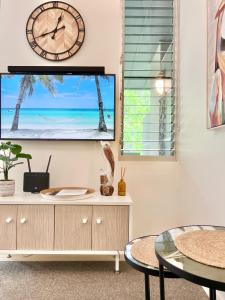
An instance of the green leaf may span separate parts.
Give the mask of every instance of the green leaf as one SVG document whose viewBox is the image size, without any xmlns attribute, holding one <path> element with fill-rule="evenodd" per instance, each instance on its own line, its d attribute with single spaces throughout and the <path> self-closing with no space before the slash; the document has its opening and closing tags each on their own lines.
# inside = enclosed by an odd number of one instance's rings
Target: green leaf
<svg viewBox="0 0 225 300">
<path fill-rule="evenodd" d="M 0 155 L 0 160 L 4 161 L 8 161 L 8 157 L 4 156 L 5 155 Z"/>
<path fill-rule="evenodd" d="M 6 150 L 10 148 L 8 144 L 4 143 L 1 143 L 0 148 L 0 150 Z"/>
<path fill-rule="evenodd" d="M 18 158 L 23 158 L 28 159 L 32 159 L 32 156 L 30 154 L 20 153 L 15 156 Z"/>
<path fill-rule="evenodd" d="M 21 146 L 17 144 L 12 144 L 14 145 L 11 145 L 10 149 L 13 154 L 16 155 L 20 154 L 22 150 L 22 147 Z"/>
</svg>

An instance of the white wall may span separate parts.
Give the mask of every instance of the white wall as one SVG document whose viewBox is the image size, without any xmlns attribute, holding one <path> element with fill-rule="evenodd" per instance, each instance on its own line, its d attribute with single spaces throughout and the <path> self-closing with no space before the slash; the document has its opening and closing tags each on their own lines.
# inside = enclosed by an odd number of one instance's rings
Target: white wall
<svg viewBox="0 0 225 300">
<path fill-rule="evenodd" d="M 225 127 L 212 130 L 206 130 L 207 76 L 207 14 L 207 1 L 203 0 L 181 0 L 180 3 L 180 100 L 180 115 L 181 129 L 179 135 L 179 172 L 179 200 L 182 207 L 180 216 L 183 224 L 208 224 L 225 225 L 224 210 L 225 212 L 225 202 L 224 187 L 225 179 L 224 175 L 225 157 Z M 218 299 L 225 299 L 225 294 L 218 291 Z M 215 0 L 219 3 L 222 1 Z"/>
<path fill-rule="evenodd" d="M 207 1 L 203 0 L 180 0 L 181 10 L 180 18 L 181 26 L 180 81 L 180 89 L 181 99 L 180 114 L 181 126 L 179 148 L 179 180 L 180 198 L 183 208 L 182 219 L 184 223 L 199 223 L 225 225 L 224 213 L 225 207 L 224 183 L 225 181 L 224 173 L 225 159 L 225 128 L 210 130 L 206 130 L 206 112 L 207 90 L 207 83 L 206 79 L 207 65 L 206 49 L 207 45 L 207 22 L 206 24 Z"/>
<path fill-rule="evenodd" d="M 128 190 L 134 200 L 134 236 L 150 233 L 156 233 L 166 228 L 177 224 L 177 205 L 176 201 L 177 197 L 177 162 L 124 162 L 122 165 L 127 167 L 127 180 Z M 82 65 L 105 66 L 107 72 L 116 73 L 119 80 L 121 39 L 121 0 L 81 0 L 76 1 L 67 0 L 80 12 L 84 19 L 86 27 L 86 37 L 85 42 L 80 51 L 72 58 L 61 65 Z M 33 153 L 32 169 L 41 170 L 45 167 L 49 153 L 54 154 L 51 168 L 51 185 L 77 185 L 92 186 L 98 189 L 99 168 L 103 165 L 99 143 L 93 142 L 23 142 L 24 150 Z M 50 65 L 50 63 L 42 59 L 33 52 L 27 43 L 25 33 L 25 26 L 28 16 L 34 8 L 45 1 L 16 0 L 2 0 L 0 22 L 0 40 L 4 41 L 0 48 L 0 72 L 6 71 L 8 65 Z M 18 192 L 22 187 L 22 175 L 27 166 L 19 166 L 14 173 Z M 118 142 L 114 142 L 113 147 L 116 158 L 118 153 Z M 119 102 L 119 83 L 117 89 L 117 105 Z M 117 160 L 117 171 L 121 165 Z M 117 129 L 117 141 L 120 134 Z M 117 119 L 119 114 L 117 111 Z"/>
<path fill-rule="evenodd" d="M 225 145 L 224 128 L 210 131 L 206 129 L 206 37 L 206 0 L 180 0 L 180 91 L 179 108 L 180 130 L 178 136 L 178 162 L 117 162 L 117 172 L 121 165 L 125 165 L 127 169 L 127 178 L 128 190 L 134 200 L 134 211 L 133 236 L 159 232 L 167 228 L 183 224 L 219 224 L 224 225 L 224 174 L 225 158 L 224 151 Z M 66 0 L 78 9 L 85 21 L 87 32 L 85 42 L 80 51 L 71 59 L 61 64 L 64 65 L 98 65 L 105 66 L 107 72 L 116 73 L 119 78 L 121 39 L 121 7 L 120 0 L 110 0 L 78 1 Z M 77 185 L 92 186 L 98 189 L 98 178 L 99 170 L 103 163 L 98 142 L 22 142 L 25 150 L 31 152 L 33 156 L 32 167 L 37 170 L 41 170 L 45 167 L 48 154 L 53 153 L 53 163 L 51 169 L 51 185 Z M 49 65 L 47 61 L 40 59 L 28 46 L 25 35 L 25 25 L 30 12 L 43 1 L 16 0 L 2 0 L 0 14 L 0 40 L 4 41 L 0 48 L 0 72 L 6 71 L 8 65 Z M 27 167 L 23 166 L 17 168 L 14 173 L 17 184 L 17 192 L 22 190 L 22 173 Z M 118 142 L 114 142 L 113 147 L 116 158 L 118 151 Z M 117 104 L 119 97 L 119 85 L 117 85 Z"/>
<path fill-rule="evenodd" d="M 180 122 L 181 126 L 178 138 L 178 162 L 117 162 L 117 171 L 120 165 L 127 166 L 127 179 L 128 189 L 134 200 L 134 236 L 150 233 L 157 233 L 166 228 L 182 224 L 197 223 L 224 223 L 223 212 L 224 205 L 223 192 L 223 165 L 225 165 L 224 144 L 224 129 L 210 131 L 206 129 L 206 0 L 180 0 Z M 87 33 L 85 42 L 81 50 L 71 59 L 62 64 L 67 65 L 105 65 L 107 72 L 119 74 L 119 69 L 121 37 L 121 5 L 120 0 L 108 1 L 103 0 L 87 1 L 89 0 L 78 1 L 68 0 L 68 2 L 75 6 L 83 17 L 86 25 Z M 101 156 L 99 144 L 95 142 L 23 142 L 26 151 L 32 152 L 34 169 L 39 170 L 43 169 L 49 154 L 53 153 L 53 163 L 51 169 L 51 179 L 52 185 L 62 185 L 66 184 L 87 185 L 98 188 L 98 174 L 103 162 Z M 26 41 L 25 32 L 26 21 L 31 11 L 38 5 L 45 1 L 13 0 L 2 0 L 0 27 L 0 40 L 6 41 L 1 43 L 0 54 L 0 70 L 5 72 L 8 65 L 48 65 L 47 61 L 41 59 L 31 50 Z M 22 182 L 22 176 L 25 166 L 17 168 L 14 173 L 17 183 L 17 191 L 21 190 Z M 116 157 L 118 152 L 118 142 L 114 142 L 113 147 Z M 118 84 L 117 89 L 117 103 L 118 103 L 119 88 Z"/>
<path fill-rule="evenodd" d="M 134 200 L 134 236 L 159 232 L 167 228 L 183 224 L 199 223 L 224 225 L 225 198 L 224 194 L 225 142 L 225 128 L 206 130 L 206 46 L 207 31 L 206 24 L 206 0 L 180 0 L 180 91 L 179 108 L 180 130 L 178 137 L 178 162 L 117 162 L 117 171 L 120 165 L 127 166 L 127 179 L 128 189 Z M 66 0 L 78 9 L 85 21 L 87 32 L 85 42 L 81 50 L 63 65 L 104 65 L 107 72 L 119 74 L 119 69 L 121 37 L 121 7 L 120 0 L 76 0 Z M 94 142 L 23 142 L 24 148 L 32 153 L 34 158 L 32 164 L 34 169 L 43 170 L 49 153 L 53 153 L 53 163 L 51 169 L 51 179 L 52 185 L 86 185 L 98 188 L 98 176 L 102 161 L 99 144 Z M 31 50 L 26 41 L 25 32 L 25 23 L 31 11 L 41 3 L 46 1 L 14 0 L 2 0 L 0 20 L 0 71 L 6 71 L 8 65 L 49 65 L 47 61 L 41 59 Z M 13 174 L 16 178 L 18 192 L 22 187 L 22 173 L 27 168 L 23 166 L 17 168 Z M 113 145 L 114 153 L 118 154 L 118 141 Z M 119 92 L 119 86 L 117 86 L 117 103 Z"/>
<path fill-rule="evenodd" d="M 86 37 L 83 47 L 73 58 L 61 64 L 74 66 L 79 65 L 98 65 L 106 67 L 106 71 L 118 74 L 119 48 L 114 46 L 119 44 L 119 39 L 120 23 L 114 20 L 120 20 L 120 10 L 118 9 L 119 1 L 115 1 L 116 5 L 111 3 L 111 1 L 87 1 L 68 1 L 68 3 L 75 4 L 77 8 L 83 17 L 87 28 Z M 23 142 L 24 150 L 32 153 L 33 157 L 32 166 L 34 170 L 43 170 L 46 165 L 47 159 L 50 153 L 54 154 L 51 169 L 51 181 L 52 185 L 74 184 L 79 185 L 97 186 L 98 171 L 101 165 L 98 160 L 100 146 L 95 142 Z M 2 0 L 0 22 L 0 31 L 1 41 L 0 58 L 0 68 L 1 72 L 7 71 L 7 65 L 51 65 L 48 61 L 42 59 L 31 50 L 26 40 L 25 30 L 26 22 L 31 12 L 44 1 L 36 1 L 22 0 L 18 1 L 10 0 Z M 22 173 L 25 168 L 16 168 L 15 173 L 17 185 L 17 191 L 21 190 L 22 182 Z"/>
</svg>

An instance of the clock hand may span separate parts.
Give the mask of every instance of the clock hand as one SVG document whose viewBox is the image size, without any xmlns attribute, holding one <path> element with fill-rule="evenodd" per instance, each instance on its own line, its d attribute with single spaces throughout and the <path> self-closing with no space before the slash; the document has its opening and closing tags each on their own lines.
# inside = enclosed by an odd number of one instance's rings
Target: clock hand
<svg viewBox="0 0 225 300">
<path fill-rule="evenodd" d="M 64 24 L 62 27 L 58 28 L 54 31 L 53 36 L 50 38 L 55 39 L 55 36 L 58 31 L 62 29 L 65 29 L 66 28 Z"/>
<path fill-rule="evenodd" d="M 60 16 L 58 18 L 57 24 L 54 30 L 54 35 L 53 33 L 52 39 L 56 38 L 55 37 L 55 33 L 56 35 L 59 23 L 62 21 L 63 15 L 63 11 Z"/>
<path fill-rule="evenodd" d="M 46 36 L 47 35 L 51 33 L 53 33 L 53 31 L 49 31 L 51 32 L 44 33 L 36 37 L 35 38 L 35 39 Z"/>
<path fill-rule="evenodd" d="M 58 19 L 58 22 L 56 27 L 58 27 L 58 24 L 62 21 L 63 17 L 63 11 Z"/>
<path fill-rule="evenodd" d="M 57 24 L 55 28 L 56 29 L 51 30 L 50 32 L 44 33 L 41 35 L 35 38 L 43 37 L 51 33 L 53 33 L 57 32 L 57 29 L 59 24 L 62 20 L 63 15 L 63 11 L 60 16 L 58 18 Z"/>
<path fill-rule="evenodd" d="M 35 39 L 46 36 L 47 35 L 55 32 L 56 31 L 57 32 L 58 31 L 65 28 L 65 26 L 63 26 L 59 28 L 58 27 L 57 31 L 55 29 L 49 32 L 41 34 L 40 36 L 35 37 Z"/>
</svg>

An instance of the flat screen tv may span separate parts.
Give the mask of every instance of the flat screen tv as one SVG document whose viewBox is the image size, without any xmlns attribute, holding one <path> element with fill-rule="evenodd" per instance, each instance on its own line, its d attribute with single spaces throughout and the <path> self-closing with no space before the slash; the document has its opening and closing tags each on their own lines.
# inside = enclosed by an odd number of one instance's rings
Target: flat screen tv
<svg viewBox="0 0 225 300">
<path fill-rule="evenodd" d="M 14 140 L 92 140 L 96 141 L 101 140 L 115 140 L 115 75 L 80 75 L 56 74 L 52 75 L 36 74 L 9 74 L 0 74 L 1 92 L 1 123 L 0 138 Z"/>
</svg>

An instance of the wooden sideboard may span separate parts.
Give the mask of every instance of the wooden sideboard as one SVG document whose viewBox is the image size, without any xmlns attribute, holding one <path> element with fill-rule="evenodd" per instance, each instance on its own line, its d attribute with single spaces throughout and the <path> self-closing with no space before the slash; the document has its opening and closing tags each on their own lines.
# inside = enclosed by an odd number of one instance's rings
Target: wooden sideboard
<svg viewBox="0 0 225 300">
<path fill-rule="evenodd" d="M 22 193 L 10 197 L 0 198 L 0 253 L 15 254 L 52 254 L 115 255 L 115 270 L 119 272 L 119 263 L 120 251 L 123 251 L 125 245 L 131 237 L 132 199 L 128 196 L 123 197 L 115 196 L 105 197 L 100 195 L 96 195 L 90 198 L 76 201 L 69 200 L 48 200 L 44 199 L 38 194 Z"/>
</svg>

